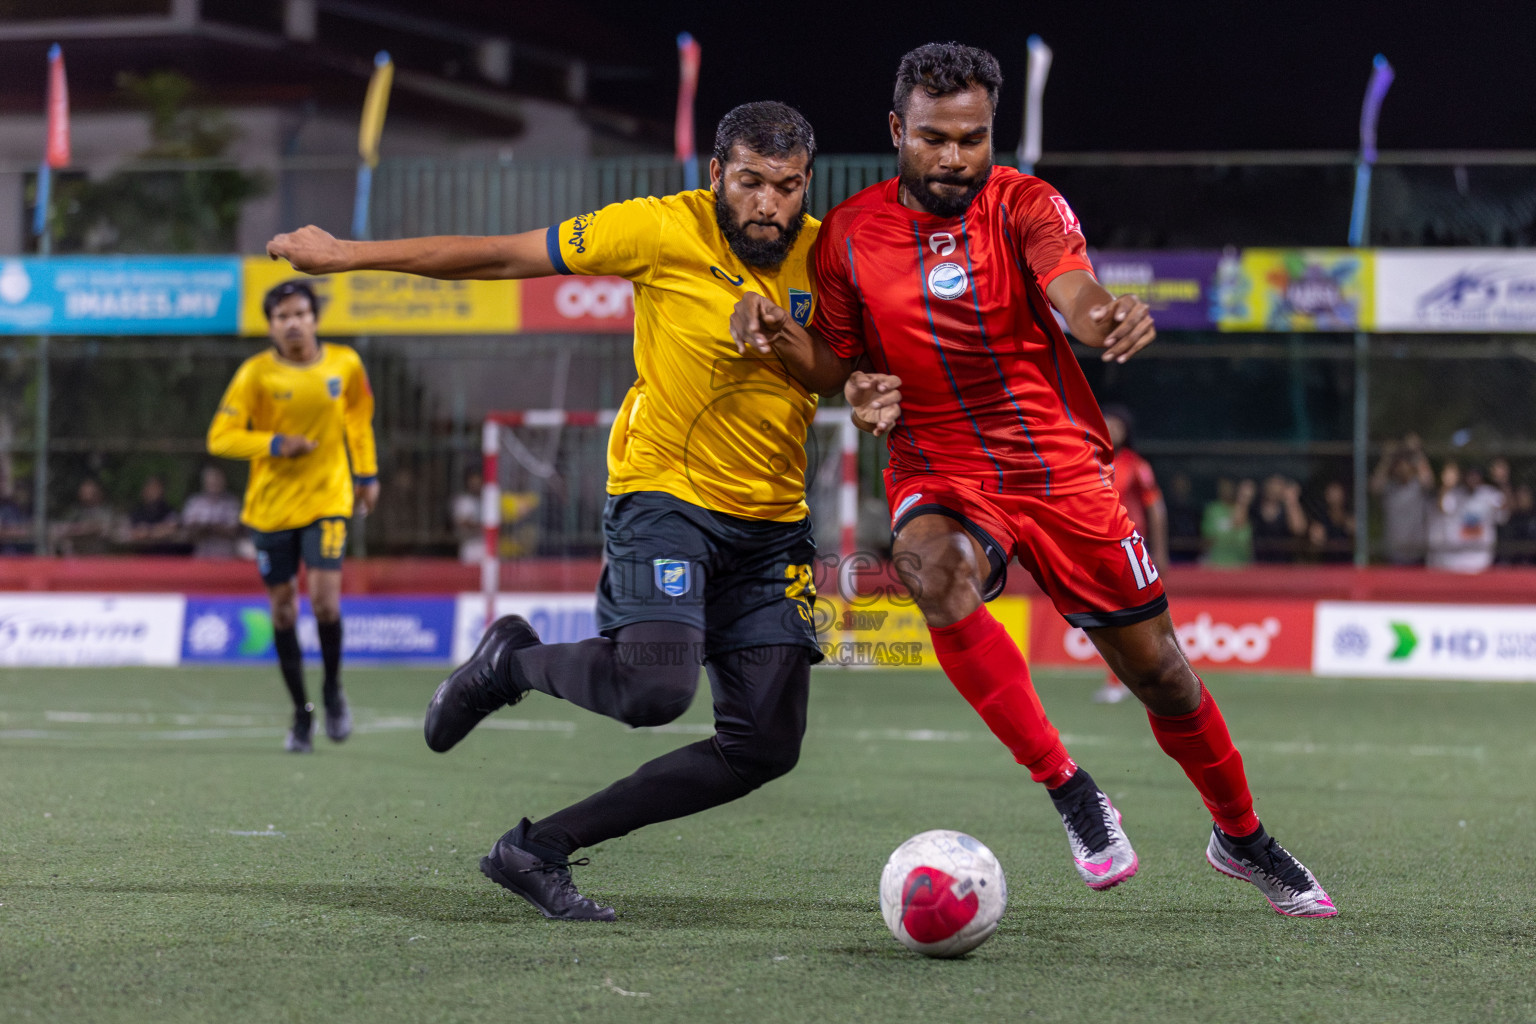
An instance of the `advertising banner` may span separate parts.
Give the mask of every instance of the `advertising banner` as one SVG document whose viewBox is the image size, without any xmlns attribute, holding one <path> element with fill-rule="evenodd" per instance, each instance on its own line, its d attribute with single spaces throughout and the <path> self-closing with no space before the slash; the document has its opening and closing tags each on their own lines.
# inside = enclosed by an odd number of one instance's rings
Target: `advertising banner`
<svg viewBox="0 0 1536 1024">
<path fill-rule="evenodd" d="M 1428 678 L 1471 680 L 1536 681 L 1536 606 L 1401 604 L 1324 601 L 1317 604 L 1313 664 L 1314 673 L 1321 676 Z"/>
<path fill-rule="evenodd" d="M 1313 602 L 1300 600 L 1264 600 L 1180 598 L 1171 600 L 1170 609 L 1177 636 L 1186 656 L 1197 669 L 1228 671 L 1279 671 L 1308 670 L 1312 664 Z M 1068 625 L 1045 598 L 1035 598 L 1030 661 L 1042 665 L 1103 667 L 1103 662 L 1084 631 Z"/>
<path fill-rule="evenodd" d="M 1371 251 L 1346 249 L 1244 249 L 1240 255 L 1223 256 L 1217 274 L 1218 325 L 1222 330 L 1251 332 L 1278 331 L 1350 332 L 1370 327 L 1374 297 Z"/>
<path fill-rule="evenodd" d="M 1445 331 L 1536 332 L 1536 255 L 1508 250 L 1442 249 L 1438 250 L 1377 250 L 1375 257 L 1375 330 L 1388 332 Z"/>
<path fill-rule="evenodd" d="M 455 603 L 452 597 L 348 596 L 343 597 L 343 653 L 347 659 L 360 662 L 447 663 L 451 656 Z M 189 596 L 186 600 L 185 630 L 178 648 L 183 664 L 246 664 L 271 662 L 275 657 L 269 604 L 266 597 Z M 307 658 L 318 659 L 320 654 L 316 623 L 306 599 L 302 601 L 297 629 L 301 647 Z"/>
<path fill-rule="evenodd" d="M 592 277 L 573 275 L 529 279 L 521 282 L 522 331 L 563 333 L 570 332 L 631 334 L 634 325 L 633 286 L 627 279 L 613 277 Z"/>
<path fill-rule="evenodd" d="M 240 260 L 235 257 L 106 257 L 70 256 L 51 258 L 16 257 L 0 259 L 0 334 L 52 334 L 59 335 L 234 334 L 237 323 L 240 294 Z"/>
<path fill-rule="evenodd" d="M 172 666 L 178 663 L 185 600 L 181 595 L 0 594 L 0 666 L 116 666 L 133 665 Z"/>
<path fill-rule="evenodd" d="M 249 336 L 265 336 L 268 325 L 262 307 L 263 296 L 272 287 L 286 280 L 303 279 L 313 286 L 322 303 L 318 332 L 323 336 L 515 333 L 521 329 L 518 281 L 446 281 L 382 271 L 366 271 L 311 277 L 295 271 L 287 262 L 261 256 L 244 259 L 244 292 L 240 310 L 239 333 Z"/>
<path fill-rule="evenodd" d="M 1210 330 L 1215 324 L 1215 284 L 1221 253 L 1214 251 L 1143 252 L 1110 250 L 1090 250 L 1090 258 L 1099 282 L 1113 294 L 1134 294 L 1149 305 L 1158 329 Z"/>
<path fill-rule="evenodd" d="M 588 593 L 525 593 L 497 595 L 494 617 L 512 614 L 520 615 L 528 620 L 544 643 L 568 643 L 598 636 L 595 621 L 595 595 Z M 483 635 L 486 622 L 484 594 L 462 592 L 456 599 L 452 654 L 452 660 L 456 663 L 467 660 Z"/>
<path fill-rule="evenodd" d="M 862 597 L 852 604 L 824 595 L 818 597 L 815 607 L 815 626 L 825 660 L 822 664 L 850 667 L 897 668 L 939 668 L 923 616 L 913 601 L 904 595 L 899 598 L 880 596 Z M 990 612 L 1007 630 L 1028 657 L 1030 640 L 1030 607 L 1028 598 L 1003 596 L 988 604 Z"/>
</svg>

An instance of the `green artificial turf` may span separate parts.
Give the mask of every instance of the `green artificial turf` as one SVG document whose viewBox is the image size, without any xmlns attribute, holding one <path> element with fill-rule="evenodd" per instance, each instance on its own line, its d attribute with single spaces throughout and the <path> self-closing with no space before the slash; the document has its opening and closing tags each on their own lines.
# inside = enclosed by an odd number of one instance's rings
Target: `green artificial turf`
<svg viewBox="0 0 1536 1024">
<path fill-rule="evenodd" d="M 1215 874 L 1202 860 L 1209 822 L 1191 785 L 1153 743 L 1139 707 L 1091 704 L 1094 676 L 1041 673 L 1040 693 L 1074 754 L 1120 805 L 1142 869 L 1127 885 L 1098 894 L 1079 883 L 1051 805 L 938 674 L 818 671 L 813 680 L 809 738 L 795 773 L 735 804 L 600 845 L 576 877 L 583 890 L 620 910 L 616 925 L 550 923 L 479 875 L 477 858 L 523 814 L 541 815 L 599 788 L 647 758 L 708 732 L 707 698 L 670 729 L 633 731 L 539 695 L 495 716 L 447 756 L 427 751 L 418 724 L 436 672 L 356 669 L 347 677 L 359 731 L 339 748 L 319 737 L 312 757 L 281 752 L 284 698 L 274 670 L 110 670 L 0 671 L 0 1019 L 75 1021 L 985 1021 L 1528 1021 L 1536 1018 L 1536 821 L 1530 796 L 1536 775 L 1536 689 L 1519 685 L 1316 681 L 1297 677 L 1213 678 L 1268 827 L 1320 877 L 1342 910 L 1335 920 L 1288 920 L 1273 913 L 1255 889 Z M 939 827 L 967 830 L 991 846 L 1007 871 L 1011 905 L 996 936 L 962 961 L 930 961 L 903 950 L 888 935 L 878 912 L 877 879 L 888 852 L 913 832 Z"/>
</svg>

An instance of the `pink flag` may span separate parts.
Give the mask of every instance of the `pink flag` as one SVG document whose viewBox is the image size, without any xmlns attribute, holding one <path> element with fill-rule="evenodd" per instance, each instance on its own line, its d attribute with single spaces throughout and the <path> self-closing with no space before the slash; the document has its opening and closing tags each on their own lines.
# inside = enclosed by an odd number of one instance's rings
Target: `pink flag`
<svg viewBox="0 0 1536 1024">
<path fill-rule="evenodd" d="M 66 167 L 71 163 L 68 92 L 64 63 L 61 48 L 55 43 L 49 51 L 49 74 L 46 106 L 47 114 L 47 132 L 46 163 L 51 168 L 58 169 Z"/>
<path fill-rule="evenodd" d="M 693 106 L 698 82 L 701 54 L 700 44 L 688 33 L 684 32 L 677 37 L 679 57 L 680 77 L 675 130 L 675 158 L 684 165 L 685 188 L 698 188 Z"/>
</svg>

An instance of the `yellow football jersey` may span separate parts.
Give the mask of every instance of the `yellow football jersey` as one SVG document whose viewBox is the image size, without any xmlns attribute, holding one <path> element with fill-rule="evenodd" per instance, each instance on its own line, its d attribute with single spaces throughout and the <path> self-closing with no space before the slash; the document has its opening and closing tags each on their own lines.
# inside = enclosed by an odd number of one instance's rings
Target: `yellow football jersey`
<svg viewBox="0 0 1536 1024">
<path fill-rule="evenodd" d="M 377 459 L 372 423 L 374 400 L 360 356 L 349 346 L 324 343 L 318 361 L 300 366 L 281 359 L 273 348 L 245 360 L 232 379 L 208 432 L 207 449 L 212 455 L 252 461 L 241 518 L 243 523 L 263 532 L 300 528 L 327 517 L 352 515 L 355 479 L 366 480 L 377 476 Z M 318 443 L 312 452 L 291 458 L 274 455 L 274 439 L 279 435 L 301 435 Z"/>
<path fill-rule="evenodd" d="M 753 268 L 736 259 L 716 221 L 714 192 L 704 188 L 661 198 L 649 197 L 617 203 L 550 227 L 547 238 L 550 258 L 560 273 L 622 276 L 634 285 L 636 381 L 626 396 L 609 438 L 607 492 L 660 491 L 710 510 L 763 520 L 794 522 L 805 517 L 805 441 L 818 401 L 786 372 L 778 358 L 738 354 L 729 332 L 729 317 L 743 292 L 756 291 L 785 309 L 801 324 L 809 322 L 813 301 L 807 258 L 820 223 L 809 217 L 784 263 L 772 273 Z"/>
</svg>

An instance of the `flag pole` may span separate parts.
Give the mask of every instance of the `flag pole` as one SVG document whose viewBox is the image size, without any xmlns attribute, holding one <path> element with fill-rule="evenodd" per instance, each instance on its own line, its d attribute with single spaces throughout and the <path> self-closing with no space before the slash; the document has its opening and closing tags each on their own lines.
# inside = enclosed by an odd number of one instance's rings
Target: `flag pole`
<svg viewBox="0 0 1536 1024">
<path fill-rule="evenodd" d="M 1031 35 L 1027 42 L 1028 51 L 1026 96 L 1023 131 L 1017 153 L 1018 170 L 1031 175 L 1042 154 L 1042 99 L 1053 56 L 1051 48 L 1037 35 Z"/>
<path fill-rule="evenodd" d="M 701 56 L 701 46 L 688 32 L 682 32 L 677 37 L 680 76 L 674 136 L 676 158 L 682 167 L 685 190 L 700 188 L 694 129 L 694 101 L 696 96 Z"/>
<path fill-rule="evenodd" d="M 376 55 L 360 122 L 358 148 L 360 162 L 358 167 L 352 230 L 352 238 L 360 240 L 367 239 L 372 176 L 379 159 L 379 144 L 391 89 L 394 67 L 389 52 L 380 50 Z"/>
<path fill-rule="evenodd" d="M 1369 370 L 1370 338 L 1366 331 L 1358 329 L 1355 335 L 1353 434 L 1352 448 L 1353 500 L 1356 516 L 1354 563 L 1362 567 L 1368 564 L 1370 557 L 1369 518 L 1366 514 L 1369 493 L 1367 479 L 1369 468 Z M 1368 241 L 1369 196 L 1373 167 L 1377 157 L 1377 125 L 1383 100 L 1394 78 L 1394 71 L 1384 55 L 1378 53 L 1373 60 L 1373 67 L 1362 109 L 1360 124 L 1360 145 L 1348 240 L 1352 248 L 1361 248 Z"/>
<path fill-rule="evenodd" d="M 45 259 L 52 255 L 51 218 L 51 190 L 53 171 L 67 167 L 71 161 L 67 80 L 61 46 L 55 42 L 48 51 L 48 76 L 46 106 L 46 133 L 45 154 L 39 169 L 33 229 L 38 241 L 38 254 Z M 35 444 L 33 488 L 34 555 L 41 556 L 48 554 L 49 431 L 51 387 L 50 370 L 50 335 L 45 332 L 37 336 L 37 367 Z"/>
</svg>

